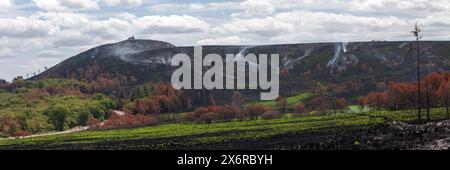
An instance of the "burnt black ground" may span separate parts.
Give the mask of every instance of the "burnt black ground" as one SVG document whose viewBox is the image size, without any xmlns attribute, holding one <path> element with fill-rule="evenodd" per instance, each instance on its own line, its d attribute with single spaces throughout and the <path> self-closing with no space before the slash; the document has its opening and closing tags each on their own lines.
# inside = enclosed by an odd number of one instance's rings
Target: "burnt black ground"
<svg viewBox="0 0 450 170">
<path fill-rule="evenodd" d="M 22 145 L 8 146 L 8 148 L 0 148 L 1 149 L 12 149 L 39 150 L 43 149 L 58 150 L 448 150 L 450 145 L 450 120 L 435 122 L 423 124 L 415 124 L 399 122 L 391 122 L 386 124 L 373 126 L 363 129 L 358 129 L 354 127 L 345 127 L 337 129 L 319 130 L 317 132 L 285 134 L 273 136 L 267 138 L 253 139 L 245 139 L 214 143 L 208 142 L 197 144 L 189 144 L 190 140 L 204 136 L 215 135 L 228 135 L 226 134 L 203 134 L 198 136 L 180 137 L 161 138 L 148 140 L 138 140 L 116 141 L 87 144 L 65 145 L 48 145 L 32 146 Z M 231 132 L 235 134 L 240 132 Z"/>
</svg>

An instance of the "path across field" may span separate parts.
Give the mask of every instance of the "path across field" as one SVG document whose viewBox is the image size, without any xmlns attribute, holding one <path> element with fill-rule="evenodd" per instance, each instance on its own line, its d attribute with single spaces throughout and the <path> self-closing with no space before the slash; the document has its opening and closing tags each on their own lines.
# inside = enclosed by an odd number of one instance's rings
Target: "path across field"
<svg viewBox="0 0 450 170">
<path fill-rule="evenodd" d="M 71 133 L 85 131 L 89 129 L 89 127 L 87 126 L 82 126 L 80 127 L 76 127 L 65 131 L 57 132 L 46 133 L 33 135 L 17 137 L 1 138 L 0 139 L 1 140 L 7 140 L 22 139 L 31 138 L 40 137 L 56 135 L 66 134 Z"/>
</svg>

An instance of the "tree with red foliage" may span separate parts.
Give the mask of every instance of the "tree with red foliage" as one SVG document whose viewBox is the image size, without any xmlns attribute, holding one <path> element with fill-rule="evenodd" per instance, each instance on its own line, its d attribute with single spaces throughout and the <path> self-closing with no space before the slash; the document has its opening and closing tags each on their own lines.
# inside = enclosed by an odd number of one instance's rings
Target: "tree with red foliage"
<svg viewBox="0 0 450 170">
<path fill-rule="evenodd" d="M 431 119 L 430 112 L 431 108 L 439 105 L 444 106 L 448 109 L 450 94 L 449 89 L 450 85 L 449 81 L 450 73 L 445 71 L 441 72 L 435 72 L 428 75 L 420 83 L 420 87 L 425 89 L 420 89 L 421 93 L 425 93 L 425 105 L 421 102 L 417 103 L 418 97 L 418 84 L 412 83 L 395 83 L 393 82 L 389 83 L 389 89 L 386 91 L 381 93 L 377 92 L 372 92 L 365 96 L 357 100 L 360 105 L 363 101 L 365 106 L 366 104 L 373 109 L 378 109 L 382 108 L 394 110 L 409 109 L 416 107 L 418 105 L 422 106 L 423 104 L 426 108 L 427 112 L 426 116 L 429 121 Z M 449 111 L 446 112 L 450 119 Z"/>
<path fill-rule="evenodd" d="M 341 110 L 341 111 L 347 108 L 348 106 L 348 105 L 347 101 L 343 98 L 332 98 L 331 102 L 332 102 L 331 106 L 332 106 L 334 114 L 338 113 L 337 112 L 337 110 Z"/>
<path fill-rule="evenodd" d="M 441 105 L 445 106 L 446 110 L 447 118 L 450 118 L 449 106 L 450 104 L 450 78 L 449 73 L 445 73 L 444 76 L 443 82 L 441 82 L 437 91 L 436 90 L 436 95 L 437 95 L 441 104 Z"/>
<path fill-rule="evenodd" d="M 160 104 L 159 99 L 157 96 L 154 96 L 150 97 L 150 98 L 148 102 L 149 102 L 149 108 L 148 113 L 152 113 L 156 114 L 161 113 L 161 108 Z"/>
<path fill-rule="evenodd" d="M 235 119 L 240 119 L 241 121 L 243 111 L 240 109 L 227 105 L 225 106 L 216 106 L 202 107 L 198 108 L 195 112 L 191 112 L 184 115 L 183 118 L 184 121 L 193 122 L 197 122 L 210 123 L 213 121 L 229 121 Z"/>
<path fill-rule="evenodd" d="M 175 110 L 182 109 L 182 104 L 180 100 L 180 97 L 177 95 L 170 95 L 172 96 L 168 96 L 170 101 L 170 103 L 172 110 Z"/>
<path fill-rule="evenodd" d="M 53 95 L 63 94 L 64 90 L 63 87 L 59 86 L 61 85 L 53 84 L 51 84 L 47 86 L 46 89 L 50 95 L 55 96 Z"/>
<path fill-rule="evenodd" d="M 304 114 L 308 112 L 307 111 L 305 104 L 301 103 L 300 103 L 296 105 L 295 108 L 296 112 L 300 114 Z"/>
<path fill-rule="evenodd" d="M 210 93 L 208 96 L 208 101 L 209 105 L 214 105 L 212 106 L 217 105 L 216 101 L 213 94 Z"/>
<path fill-rule="evenodd" d="M 280 111 L 281 113 L 285 113 L 286 112 L 288 107 L 288 103 L 287 99 L 284 98 L 280 96 L 274 101 L 276 101 L 276 105 Z"/>
<path fill-rule="evenodd" d="M 137 99 L 135 102 L 135 106 L 136 104 L 135 109 L 136 109 L 135 112 L 139 114 L 143 114 L 147 113 L 147 109 L 149 108 L 148 104 L 145 100 L 141 99 Z"/>
<path fill-rule="evenodd" d="M 39 102 L 39 101 L 44 99 L 50 96 L 50 95 L 46 90 L 42 89 L 32 89 L 25 93 L 24 96 L 24 100 L 28 103 L 32 103 Z"/>
<path fill-rule="evenodd" d="M 21 124 L 19 119 L 17 117 L 9 115 L 0 115 L 0 137 L 2 137 L 15 136 L 20 130 L 21 132 L 20 124 Z"/>
<path fill-rule="evenodd" d="M 145 114 L 152 114 L 165 113 L 175 111 L 184 110 L 188 110 L 192 108 L 192 101 L 189 96 L 188 96 L 181 90 L 177 90 L 173 88 L 170 84 L 164 83 L 158 83 L 151 86 L 148 84 L 135 89 L 134 89 L 133 93 L 135 106 L 133 112 L 135 115 L 140 113 Z M 127 109 L 130 110 L 130 105 L 126 105 Z"/>
<path fill-rule="evenodd" d="M 161 110 L 164 112 L 171 112 L 172 110 L 172 105 L 171 101 L 169 97 L 165 95 L 161 96 L 159 98 Z"/>
<path fill-rule="evenodd" d="M 156 117 L 148 115 L 139 114 L 137 115 L 128 114 L 121 116 L 117 115 L 113 115 L 107 120 L 103 122 L 103 123 L 93 127 L 93 129 L 98 129 L 105 130 L 112 129 L 133 128 L 147 126 L 156 125 L 160 122 L 159 121 Z"/>
<path fill-rule="evenodd" d="M 325 113 L 327 109 L 331 108 L 330 107 L 329 102 L 328 103 L 329 98 L 320 96 L 313 98 L 308 104 L 310 108 L 311 108 L 320 112 Z"/>
<path fill-rule="evenodd" d="M 181 121 L 188 122 L 195 122 L 197 120 L 197 116 L 195 112 L 189 112 L 187 113 L 186 113 L 183 115 L 181 119 L 183 120 Z"/>
<path fill-rule="evenodd" d="M 240 113 L 241 113 L 241 109 L 236 108 L 228 105 L 220 107 L 219 107 L 217 111 L 214 112 L 218 113 L 217 115 L 219 120 L 228 121 L 232 120 L 239 117 Z"/>
<path fill-rule="evenodd" d="M 215 120 L 217 120 L 217 116 L 216 114 L 218 113 L 212 112 L 208 112 L 206 113 L 202 115 L 201 115 L 199 119 L 204 123 L 210 124 L 211 123 Z"/>
<path fill-rule="evenodd" d="M 278 113 L 280 112 L 272 111 L 269 111 L 265 112 L 260 116 L 264 119 L 276 119 L 282 117 L 282 114 Z"/>
<path fill-rule="evenodd" d="M 439 89 L 440 85 L 443 83 L 445 83 L 445 79 L 442 74 L 443 73 L 433 72 L 426 77 L 424 82 L 425 84 L 426 98 L 427 120 L 430 121 L 430 108 L 437 105 L 433 104 L 434 103 L 438 103 L 436 93 Z"/>
<path fill-rule="evenodd" d="M 416 102 L 416 99 L 417 87 L 415 84 L 401 83 L 392 83 L 392 81 L 389 85 L 389 89 L 386 94 L 387 94 L 387 102 L 383 101 L 382 101 L 384 106 L 389 107 L 389 108 L 394 110 L 411 108 L 415 106 Z"/>
<path fill-rule="evenodd" d="M 366 105 L 367 105 L 373 110 L 379 110 L 382 108 L 386 108 L 388 105 L 388 93 L 384 92 L 383 93 L 371 92 L 365 97 Z"/>
<path fill-rule="evenodd" d="M 100 125 L 101 121 L 97 119 L 93 116 L 90 114 L 88 114 L 88 117 L 86 125 L 90 127 L 96 127 Z"/>
<path fill-rule="evenodd" d="M 269 110 L 266 106 L 259 104 L 255 104 L 248 106 L 246 109 L 246 111 L 251 120 L 255 120 L 264 113 Z"/>
<path fill-rule="evenodd" d="M 357 102 L 359 106 L 361 112 L 363 112 L 365 107 L 366 102 L 365 97 L 359 97 L 357 100 Z"/>
<path fill-rule="evenodd" d="M 232 99 L 231 106 L 238 108 L 241 108 L 243 103 L 244 103 L 244 99 L 242 97 L 241 93 L 237 91 L 235 91 L 232 96 Z"/>
</svg>

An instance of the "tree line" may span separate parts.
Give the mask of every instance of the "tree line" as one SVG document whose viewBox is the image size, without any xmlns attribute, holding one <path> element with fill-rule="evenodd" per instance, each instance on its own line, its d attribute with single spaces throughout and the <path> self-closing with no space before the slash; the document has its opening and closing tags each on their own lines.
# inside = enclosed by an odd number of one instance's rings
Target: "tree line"
<svg viewBox="0 0 450 170">
<path fill-rule="evenodd" d="M 386 91 L 380 92 L 372 92 L 365 96 L 360 97 L 358 100 L 358 104 L 362 106 L 362 107 L 367 106 L 374 110 L 378 110 L 383 109 L 392 110 L 415 109 L 420 105 L 421 107 L 426 109 L 426 114 L 428 121 L 430 118 L 430 109 L 437 107 L 445 107 L 447 116 L 450 117 L 449 107 L 450 101 L 450 73 L 447 71 L 442 71 L 440 72 L 435 72 L 431 73 L 419 82 L 411 83 L 402 83 L 390 82 Z M 419 84 L 420 86 L 420 94 L 424 100 L 418 103 L 418 98 Z"/>
</svg>

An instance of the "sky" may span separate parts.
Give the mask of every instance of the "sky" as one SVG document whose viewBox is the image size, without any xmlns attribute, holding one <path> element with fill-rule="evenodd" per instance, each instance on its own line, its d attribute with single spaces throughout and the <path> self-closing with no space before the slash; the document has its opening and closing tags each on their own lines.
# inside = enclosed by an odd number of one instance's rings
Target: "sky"
<svg viewBox="0 0 450 170">
<path fill-rule="evenodd" d="M 229 1 L 219 0 L 33 0 L 0 0 L 0 78 L 10 81 L 13 77 L 31 75 L 86 50 L 99 45 L 125 40 L 132 35 L 139 39 L 150 39 L 166 41 L 178 46 L 207 45 L 247 45 L 326 42 L 343 42 L 380 40 L 393 41 L 414 39 L 410 33 L 415 22 L 419 23 L 423 31 L 423 40 L 450 40 L 450 0 L 233 0 Z"/>
</svg>

